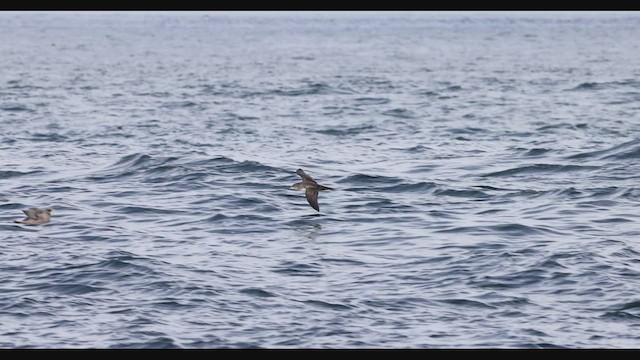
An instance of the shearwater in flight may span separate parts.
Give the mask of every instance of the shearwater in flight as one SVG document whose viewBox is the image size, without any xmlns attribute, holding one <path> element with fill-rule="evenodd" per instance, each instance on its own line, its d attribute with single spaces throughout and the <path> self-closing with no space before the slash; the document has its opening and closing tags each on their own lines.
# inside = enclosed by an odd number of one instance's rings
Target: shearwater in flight
<svg viewBox="0 0 640 360">
<path fill-rule="evenodd" d="M 298 169 L 296 172 L 302 179 L 304 181 L 294 184 L 288 189 L 292 190 L 296 190 L 305 191 L 306 198 L 308 202 L 312 208 L 319 212 L 318 197 L 318 192 L 325 190 L 333 190 L 333 188 L 328 187 L 318 184 L 315 180 L 305 173 L 302 169 Z"/>
<path fill-rule="evenodd" d="M 23 211 L 27 217 L 23 221 L 14 220 L 14 222 L 26 225 L 35 225 L 47 223 L 50 221 L 51 211 L 53 211 L 49 208 L 31 208 Z"/>
</svg>

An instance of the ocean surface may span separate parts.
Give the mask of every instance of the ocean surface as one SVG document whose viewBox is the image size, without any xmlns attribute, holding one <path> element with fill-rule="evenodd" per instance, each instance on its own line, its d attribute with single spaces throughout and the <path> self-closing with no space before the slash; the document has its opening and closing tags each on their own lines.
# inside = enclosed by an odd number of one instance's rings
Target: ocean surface
<svg viewBox="0 0 640 360">
<path fill-rule="evenodd" d="M 0 348 L 638 348 L 640 339 L 640 13 L 628 12 L 361 12 L 1 12 L 0 25 Z M 320 213 L 310 208 L 303 193 L 289 190 L 299 167 L 331 190 L 319 193 Z M 14 224 L 28 207 L 51 207 L 51 222 L 36 227 Z"/>
</svg>

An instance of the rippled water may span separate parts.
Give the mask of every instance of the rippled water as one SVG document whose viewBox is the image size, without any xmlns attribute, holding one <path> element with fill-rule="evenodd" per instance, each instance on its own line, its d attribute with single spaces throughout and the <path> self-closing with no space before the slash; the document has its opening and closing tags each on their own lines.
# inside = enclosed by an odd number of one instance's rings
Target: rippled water
<svg viewBox="0 0 640 360">
<path fill-rule="evenodd" d="M 3 13 L 0 21 L 0 347 L 203 348 L 236 347 L 296 348 L 635 347 L 640 346 L 640 212 L 640 122 L 639 13 L 100 13 Z M 320 214 L 308 205 L 303 193 L 287 190 L 298 179 L 297 167 L 335 190 L 320 193 Z M 53 208 L 52 222 L 32 227 L 13 224 L 29 206 Z"/>
</svg>

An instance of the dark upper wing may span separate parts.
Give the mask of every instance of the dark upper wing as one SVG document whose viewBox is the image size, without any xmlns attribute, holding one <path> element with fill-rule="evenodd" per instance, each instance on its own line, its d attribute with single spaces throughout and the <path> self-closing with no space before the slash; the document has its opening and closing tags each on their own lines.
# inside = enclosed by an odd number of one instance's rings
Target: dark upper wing
<svg viewBox="0 0 640 360">
<path fill-rule="evenodd" d="M 31 218 L 34 219 L 38 218 L 38 209 L 36 208 L 29 208 L 31 209 L 23 210 L 23 211 L 27 217 L 27 218 Z"/>
<path fill-rule="evenodd" d="M 305 194 L 308 201 L 312 208 L 313 208 L 318 211 L 319 211 L 318 198 L 318 189 L 313 187 L 308 187 L 306 190 Z"/>
<path fill-rule="evenodd" d="M 308 181 L 315 183 L 315 180 L 305 173 L 302 169 L 298 169 L 296 172 L 303 180 Z"/>
</svg>

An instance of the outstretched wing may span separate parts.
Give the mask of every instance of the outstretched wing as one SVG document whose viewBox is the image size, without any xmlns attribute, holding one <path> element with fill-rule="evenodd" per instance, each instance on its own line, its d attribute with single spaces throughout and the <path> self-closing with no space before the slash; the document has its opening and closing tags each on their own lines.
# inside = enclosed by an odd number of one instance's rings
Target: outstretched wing
<svg viewBox="0 0 640 360">
<path fill-rule="evenodd" d="M 309 181 L 315 183 L 315 180 L 305 173 L 302 169 L 299 169 L 295 172 L 305 181 Z"/>
<path fill-rule="evenodd" d="M 23 210 L 23 211 L 27 217 L 27 218 L 31 218 L 34 219 L 38 218 L 38 209 L 36 208 L 29 208 L 31 209 Z"/>
<path fill-rule="evenodd" d="M 308 187 L 305 192 L 306 198 L 309 203 L 311 207 L 318 211 L 319 211 L 318 198 L 318 188 Z"/>
</svg>

